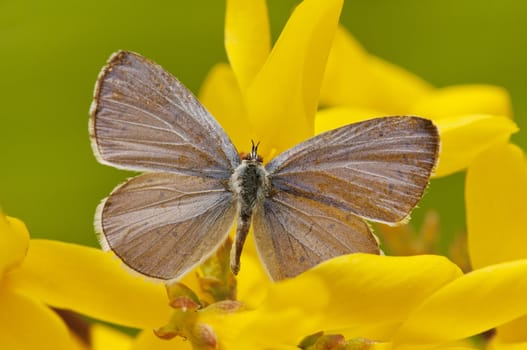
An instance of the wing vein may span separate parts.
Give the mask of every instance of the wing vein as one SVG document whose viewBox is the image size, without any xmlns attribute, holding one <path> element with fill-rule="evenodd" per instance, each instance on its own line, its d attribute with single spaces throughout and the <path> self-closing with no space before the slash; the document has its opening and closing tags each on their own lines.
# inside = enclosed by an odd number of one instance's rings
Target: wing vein
<svg viewBox="0 0 527 350">
<path fill-rule="evenodd" d="M 148 116 L 161 122 L 166 125 L 169 129 L 158 128 L 158 130 L 168 131 L 176 135 L 180 138 L 188 142 L 188 139 L 178 132 L 174 127 L 174 126 L 164 119 L 145 109 L 139 107 L 132 104 L 120 101 L 113 99 L 109 100 L 108 99 L 108 103 L 115 104 L 130 108 L 143 113 Z M 119 113 L 119 111 L 113 110 L 113 112 Z M 157 105 L 163 109 L 164 107 Z M 107 105 L 106 108 L 111 109 Z M 120 120 L 121 123 L 124 120 Z M 168 111 L 168 113 L 173 114 Z"/>
</svg>

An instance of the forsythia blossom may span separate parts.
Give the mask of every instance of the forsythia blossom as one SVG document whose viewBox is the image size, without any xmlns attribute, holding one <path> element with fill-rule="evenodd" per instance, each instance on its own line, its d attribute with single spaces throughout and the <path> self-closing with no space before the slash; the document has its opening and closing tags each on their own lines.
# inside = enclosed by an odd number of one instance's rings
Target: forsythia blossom
<svg viewBox="0 0 527 350">
<path fill-rule="evenodd" d="M 346 124 L 380 115 L 415 114 L 434 120 L 440 129 L 442 144 L 437 177 L 468 168 L 466 198 L 470 256 L 474 271 L 465 274 L 445 257 L 434 255 L 395 257 L 353 254 L 328 261 L 293 279 L 271 283 L 262 269 L 250 238 L 242 258 L 243 269 L 236 280 L 222 269 L 222 252 L 178 283 L 168 287 L 168 298 L 163 285 L 129 274 L 111 254 L 72 244 L 42 240 L 31 240 L 21 221 L 0 217 L 1 319 L 0 348 L 35 349 L 44 342 L 55 349 L 71 349 L 68 328 L 49 306 L 73 310 L 91 317 L 143 330 L 133 341 L 132 349 L 292 349 L 340 349 L 373 348 L 384 349 L 469 348 L 471 343 L 459 341 L 496 327 L 497 334 L 490 344 L 495 349 L 526 342 L 527 316 L 527 256 L 525 248 L 527 182 L 525 156 L 516 146 L 508 144 L 509 136 L 518 129 L 512 119 L 509 97 L 503 89 L 491 86 L 458 86 L 436 89 L 418 77 L 366 52 L 338 22 L 343 0 L 305 0 L 295 9 L 276 43 L 272 47 L 265 0 L 228 0 L 226 10 L 225 44 L 230 64 L 219 64 L 213 68 L 203 86 L 200 98 L 225 129 L 239 150 L 247 150 L 250 138 L 261 141 L 260 149 L 266 162 L 282 151 L 318 133 Z M 131 339 L 124 337 L 119 343 L 129 345 Z"/>
</svg>

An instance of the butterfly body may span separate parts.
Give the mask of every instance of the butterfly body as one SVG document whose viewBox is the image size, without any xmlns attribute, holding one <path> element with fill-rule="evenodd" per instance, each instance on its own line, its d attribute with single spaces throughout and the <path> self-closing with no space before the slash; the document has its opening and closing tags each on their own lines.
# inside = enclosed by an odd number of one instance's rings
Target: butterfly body
<svg viewBox="0 0 527 350">
<path fill-rule="evenodd" d="M 250 226 L 254 208 L 262 204 L 264 200 L 270 193 L 270 183 L 268 177 L 268 173 L 262 164 L 262 159 L 257 153 L 257 146 L 253 144 L 252 149 L 250 153 L 243 157 L 240 164 L 234 171 L 230 180 L 230 187 L 234 195 L 234 199 L 237 201 L 238 217 L 238 221 L 235 239 L 231 254 L 231 269 L 236 275 L 240 267 L 240 257 Z"/>
<path fill-rule="evenodd" d="M 112 251 L 129 267 L 147 276 L 164 280 L 178 279 L 213 254 L 224 241 L 236 220 L 236 232 L 231 257 L 231 269 L 235 273 L 239 272 L 241 250 L 251 226 L 258 253 L 271 279 L 278 280 L 295 276 L 324 261 L 340 255 L 360 252 L 376 254 L 380 252 L 377 241 L 365 219 L 394 225 L 406 219 L 423 195 L 438 159 L 439 147 L 439 132 L 431 121 L 415 116 L 382 117 L 344 126 L 313 137 L 279 154 L 264 166 L 254 143 L 250 154 L 241 157 L 222 127 L 181 83 L 157 64 L 135 53 L 122 51 L 113 54 L 99 76 L 90 113 L 90 132 L 94 153 L 101 163 L 143 173 L 118 186 L 98 207 L 95 222 L 102 246 Z"/>
</svg>

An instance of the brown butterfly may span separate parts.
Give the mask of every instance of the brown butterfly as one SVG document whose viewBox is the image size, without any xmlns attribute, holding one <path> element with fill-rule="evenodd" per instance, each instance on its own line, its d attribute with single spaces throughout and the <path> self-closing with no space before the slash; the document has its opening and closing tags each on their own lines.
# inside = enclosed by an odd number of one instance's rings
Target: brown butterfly
<svg viewBox="0 0 527 350">
<path fill-rule="evenodd" d="M 292 277 L 332 257 L 356 252 L 379 253 L 378 244 L 365 220 L 394 224 L 405 220 L 422 196 L 438 159 L 439 139 L 438 130 L 431 121 L 413 116 L 383 117 L 349 125 L 320 134 L 280 154 L 264 166 L 258 152 L 258 146 L 253 144 L 251 152 L 242 158 L 221 126 L 180 82 L 158 65 L 136 53 L 121 51 L 113 54 L 98 78 L 90 114 L 90 134 L 94 152 L 101 163 L 128 170 L 144 172 L 119 186 L 98 207 L 96 223 L 102 245 L 117 254 L 127 266 L 147 276 L 167 280 L 178 279 L 212 254 L 227 237 L 233 223 L 237 218 L 237 227 L 231 262 L 233 272 L 238 273 L 241 251 L 251 223 L 259 255 L 269 274 L 275 280 Z"/>
</svg>

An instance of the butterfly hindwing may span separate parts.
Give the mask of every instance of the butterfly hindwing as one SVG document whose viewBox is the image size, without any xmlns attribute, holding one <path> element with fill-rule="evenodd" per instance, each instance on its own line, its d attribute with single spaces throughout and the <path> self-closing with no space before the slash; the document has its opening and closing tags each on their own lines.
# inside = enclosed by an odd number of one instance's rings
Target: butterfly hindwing
<svg viewBox="0 0 527 350">
<path fill-rule="evenodd" d="M 332 207 L 317 201 L 285 192 L 276 192 L 264 200 L 263 204 L 256 208 L 253 218 L 253 230 L 259 254 L 270 276 L 275 280 L 293 277 L 306 270 L 326 260 L 341 255 L 360 252 L 379 254 L 378 244 L 367 223 L 362 219 L 341 209 Z"/>
<path fill-rule="evenodd" d="M 99 206 L 96 221 L 102 245 L 111 250 L 129 267 L 147 276 L 166 280 L 178 278 L 212 254 L 226 238 L 236 216 L 236 207 L 232 199 L 232 193 L 225 190 L 225 181 L 216 179 L 166 173 L 149 173 L 132 178 L 117 188 Z"/>
</svg>

